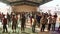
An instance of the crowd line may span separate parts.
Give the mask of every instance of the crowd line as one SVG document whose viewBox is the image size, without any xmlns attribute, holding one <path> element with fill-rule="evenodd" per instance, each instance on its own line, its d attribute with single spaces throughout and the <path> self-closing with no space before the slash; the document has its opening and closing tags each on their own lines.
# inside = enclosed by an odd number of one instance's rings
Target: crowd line
<svg viewBox="0 0 60 34">
<path fill-rule="evenodd" d="M 13 12 L 10 14 L 6 13 L 8 14 L 6 15 L 2 13 L 2 15 L 0 12 L 0 20 L 2 23 L 3 27 L 3 31 L 4 33 L 6 29 L 6 32 L 8 32 L 6 24 L 7 25 L 8 24 L 9 26 L 9 22 L 10 24 L 12 20 L 12 28 L 13 32 L 15 32 L 17 27 L 19 27 L 17 25 L 19 24 L 17 23 L 19 19 L 20 22 L 21 20 L 21 30 L 22 32 L 25 31 L 26 24 L 26 20 L 28 23 L 28 19 L 30 19 L 30 23 L 32 28 L 32 32 L 35 32 L 36 25 L 37 25 L 39 29 L 41 24 L 42 25 L 40 30 L 42 31 L 40 32 L 44 32 L 44 31 L 46 27 L 47 24 L 48 26 L 47 30 L 50 31 L 52 27 L 52 31 L 55 31 L 55 27 L 58 15 L 57 14 L 56 12 L 53 16 L 51 13 L 46 13 L 48 12 L 45 13 L 41 12 L 43 13 L 37 12 L 22 12 L 19 14 L 19 18 L 18 19 L 18 14 L 17 14 Z M 60 27 L 60 25 L 58 29 L 59 31 Z"/>
</svg>

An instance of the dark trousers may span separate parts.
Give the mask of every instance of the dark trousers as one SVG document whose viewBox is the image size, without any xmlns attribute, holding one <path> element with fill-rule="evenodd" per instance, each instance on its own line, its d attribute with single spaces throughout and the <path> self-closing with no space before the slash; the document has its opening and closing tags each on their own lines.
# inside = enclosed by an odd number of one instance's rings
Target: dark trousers
<svg viewBox="0 0 60 34">
<path fill-rule="evenodd" d="M 23 22 L 21 25 L 21 31 L 25 31 L 25 24 Z"/>
<path fill-rule="evenodd" d="M 3 26 L 3 32 L 5 32 L 5 29 L 7 33 L 7 27 L 5 23 Z"/>
<path fill-rule="evenodd" d="M 32 32 L 35 32 L 35 26 L 37 25 L 33 25 L 32 28 Z"/>
<path fill-rule="evenodd" d="M 16 31 L 16 25 L 12 25 L 12 30 L 15 29 Z"/>
<path fill-rule="evenodd" d="M 38 27 L 40 27 L 40 20 L 36 21 L 38 22 Z"/>
<path fill-rule="evenodd" d="M 41 31 L 44 31 L 45 27 L 45 24 L 42 24 Z"/>
<path fill-rule="evenodd" d="M 50 32 L 51 25 L 52 24 L 48 24 L 48 29 Z"/>
<path fill-rule="evenodd" d="M 52 26 L 52 30 L 55 31 L 55 27 L 56 23 L 53 23 Z"/>
</svg>

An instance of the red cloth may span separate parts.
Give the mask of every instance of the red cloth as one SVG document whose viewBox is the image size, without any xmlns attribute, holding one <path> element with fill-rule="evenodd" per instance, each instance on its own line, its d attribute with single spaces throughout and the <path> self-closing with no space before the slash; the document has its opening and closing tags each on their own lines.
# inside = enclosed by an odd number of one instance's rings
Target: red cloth
<svg viewBox="0 0 60 34">
<path fill-rule="evenodd" d="M 7 24 L 7 19 L 5 17 L 3 20 L 3 24 Z"/>
</svg>

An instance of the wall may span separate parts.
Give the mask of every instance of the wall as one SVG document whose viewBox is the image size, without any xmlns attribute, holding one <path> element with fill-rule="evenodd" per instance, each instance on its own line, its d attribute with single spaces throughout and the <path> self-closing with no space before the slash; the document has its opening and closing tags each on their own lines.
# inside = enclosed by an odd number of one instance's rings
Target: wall
<svg viewBox="0 0 60 34">
<path fill-rule="evenodd" d="M 16 6 L 12 6 L 13 10 L 13 11 L 18 12 L 32 12 L 33 10 L 33 12 L 37 11 L 37 7 L 35 6 L 23 5 L 18 5 Z"/>
</svg>

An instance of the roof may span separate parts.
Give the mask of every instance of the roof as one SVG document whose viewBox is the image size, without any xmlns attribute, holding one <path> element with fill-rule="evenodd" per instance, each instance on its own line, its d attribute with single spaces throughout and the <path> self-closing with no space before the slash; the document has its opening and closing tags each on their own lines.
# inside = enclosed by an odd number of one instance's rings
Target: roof
<svg viewBox="0 0 60 34">
<path fill-rule="evenodd" d="M 47 2 L 52 1 L 50 0 L 0 0 L 1 1 L 11 5 L 19 5 L 24 4 L 29 5 L 38 6 Z"/>
</svg>

